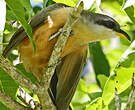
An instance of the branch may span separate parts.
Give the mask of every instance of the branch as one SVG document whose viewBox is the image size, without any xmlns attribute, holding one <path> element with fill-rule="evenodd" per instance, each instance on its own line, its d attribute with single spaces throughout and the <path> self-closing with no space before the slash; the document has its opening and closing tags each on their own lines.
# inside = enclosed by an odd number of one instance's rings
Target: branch
<svg viewBox="0 0 135 110">
<path fill-rule="evenodd" d="M 0 90 L 0 101 L 5 105 L 12 110 L 29 110 L 29 109 L 20 104 L 15 101 L 9 96 L 8 96 L 3 92 Z"/>
<path fill-rule="evenodd" d="M 125 110 L 131 110 L 132 108 L 133 103 L 135 98 L 135 85 L 134 74 L 133 72 L 132 81 L 132 89 L 129 96 L 127 104 L 125 108 Z"/>
<path fill-rule="evenodd" d="M 74 7 L 72 11 L 69 15 L 67 19 L 66 23 L 62 29 L 62 31 L 59 37 L 58 38 L 57 42 L 54 47 L 54 49 L 51 56 L 48 64 L 48 68 L 44 69 L 46 70 L 41 81 L 41 86 L 43 87 L 39 89 L 39 93 L 38 94 L 43 110 L 55 110 L 57 109 L 53 106 L 52 101 L 48 93 L 48 89 L 50 85 L 50 82 L 55 70 L 56 66 L 56 63 L 57 65 L 59 60 L 63 47 L 64 47 L 69 35 L 70 35 L 71 29 L 72 31 L 72 26 L 75 24 L 79 17 L 81 12 L 82 12 L 83 8 L 83 2 L 80 0 L 75 8 Z M 45 100 L 47 99 L 48 101 Z"/>
<path fill-rule="evenodd" d="M 38 89 L 38 85 L 33 84 L 32 82 L 26 79 L 20 74 L 16 71 L 16 68 L 11 65 L 3 56 L 0 56 L 0 67 L 6 71 L 14 80 L 18 82 L 21 86 L 26 88 L 32 91 L 33 92 L 34 92 Z"/>
<path fill-rule="evenodd" d="M 116 110 L 120 110 L 119 98 L 117 92 L 117 88 L 115 88 L 115 100 Z"/>
</svg>

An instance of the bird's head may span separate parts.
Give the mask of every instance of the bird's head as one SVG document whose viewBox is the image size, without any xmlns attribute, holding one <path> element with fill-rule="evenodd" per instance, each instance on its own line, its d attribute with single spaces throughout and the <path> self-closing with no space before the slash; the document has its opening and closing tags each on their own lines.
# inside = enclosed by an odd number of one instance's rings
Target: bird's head
<svg viewBox="0 0 135 110">
<path fill-rule="evenodd" d="M 119 23 L 112 18 L 106 15 L 95 13 L 93 13 L 85 11 L 83 12 L 82 13 L 82 17 L 83 15 L 85 19 L 88 19 L 85 22 L 91 30 L 91 32 L 95 33 L 95 37 L 96 36 L 98 40 L 101 40 L 117 36 L 123 37 L 128 39 L 129 41 L 130 39 L 130 38 L 126 32 L 121 29 Z M 84 19 L 83 20 L 84 22 Z"/>
</svg>

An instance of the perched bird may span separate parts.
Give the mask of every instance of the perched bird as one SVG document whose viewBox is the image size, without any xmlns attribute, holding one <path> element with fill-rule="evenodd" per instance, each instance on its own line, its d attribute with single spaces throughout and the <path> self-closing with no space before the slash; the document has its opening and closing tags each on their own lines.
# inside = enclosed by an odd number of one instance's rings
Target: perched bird
<svg viewBox="0 0 135 110">
<path fill-rule="evenodd" d="M 108 16 L 96 13 L 94 13 L 86 11 L 82 11 L 81 15 L 78 20 L 74 25 L 72 28 L 72 32 L 68 39 L 64 48 L 61 55 L 61 63 L 57 65 L 56 69 L 51 81 L 50 88 L 54 98 L 55 104 L 57 108 L 57 110 L 67 110 L 67 107 L 68 108 L 75 91 L 77 86 L 80 79 L 80 75 L 87 56 L 88 43 L 102 40 L 111 38 L 117 36 L 121 36 L 126 38 L 130 40 L 129 36 L 124 31 L 120 29 L 120 25 L 112 18 Z M 19 45 L 20 60 L 21 59 L 22 60 L 26 70 L 33 73 L 33 74 L 39 81 L 41 80 L 43 75 L 44 67 L 47 66 L 50 56 L 53 50 L 55 44 L 57 40 L 57 36 L 51 40 L 49 40 L 50 36 L 54 35 L 59 29 L 63 27 L 66 21 L 68 14 L 74 9 L 71 7 L 69 7 L 63 4 L 54 4 L 50 6 L 45 10 L 43 10 L 36 15 L 31 19 L 30 24 L 33 30 L 33 39 L 36 45 L 36 52 L 37 53 L 33 54 L 33 48 L 31 43 L 29 39 L 28 38 L 26 33 L 22 27 L 14 34 L 9 43 L 5 49 L 3 53 L 4 58 L 5 56 L 6 58 L 14 46 Z"/>
</svg>

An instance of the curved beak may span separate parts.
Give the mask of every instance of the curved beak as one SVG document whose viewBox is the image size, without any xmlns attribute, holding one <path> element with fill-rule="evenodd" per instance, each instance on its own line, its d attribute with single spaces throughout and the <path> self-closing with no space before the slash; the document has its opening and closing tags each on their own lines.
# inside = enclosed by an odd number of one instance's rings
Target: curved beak
<svg viewBox="0 0 135 110">
<path fill-rule="evenodd" d="M 120 29 L 119 33 L 118 31 L 117 34 L 118 36 L 126 38 L 130 41 L 131 41 L 131 40 L 128 34 L 124 31 Z"/>
</svg>

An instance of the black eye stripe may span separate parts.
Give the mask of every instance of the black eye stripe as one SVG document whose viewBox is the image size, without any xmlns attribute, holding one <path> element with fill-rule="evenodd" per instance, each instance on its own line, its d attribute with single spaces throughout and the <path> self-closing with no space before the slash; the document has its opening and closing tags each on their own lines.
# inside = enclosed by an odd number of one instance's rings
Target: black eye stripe
<svg viewBox="0 0 135 110">
<path fill-rule="evenodd" d="M 112 28 L 116 26 L 115 25 L 114 22 L 108 21 L 103 23 L 105 24 L 104 25 L 108 27 L 108 28 Z"/>
<path fill-rule="evenodd" d="M 113 21 L 105 20 L 103 21 L 97 21 L 96 23 L 100 25 L 102 25 L 108 28 L 113 29 L 115 28 L 115 23 Z"/>
</svg>

